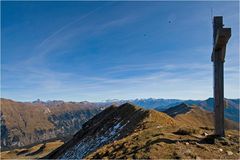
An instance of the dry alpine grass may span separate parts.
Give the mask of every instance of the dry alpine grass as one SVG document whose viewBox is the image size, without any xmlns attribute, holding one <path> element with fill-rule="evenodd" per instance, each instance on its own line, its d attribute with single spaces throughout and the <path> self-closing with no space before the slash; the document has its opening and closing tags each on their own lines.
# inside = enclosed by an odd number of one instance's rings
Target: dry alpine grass
<svg viewBox="0 0 240 160">
<path fill-rule="evenodd" d="M 1 159 L 37 159 L 42 157 L 46 155 L 63 144 L 63 142 L 59 140 L 53 142 L 49 142 L 45 144 L 39 144 L 34 146 L 30 148 L 14 149 L 15 150 L 1 152 Z"/>
</svg>

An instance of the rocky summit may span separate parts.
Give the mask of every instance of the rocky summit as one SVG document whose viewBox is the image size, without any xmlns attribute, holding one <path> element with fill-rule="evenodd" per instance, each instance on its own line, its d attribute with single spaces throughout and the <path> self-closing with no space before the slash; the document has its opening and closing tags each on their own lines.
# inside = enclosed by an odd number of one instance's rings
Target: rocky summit
<svg viewBox="0 0 240 160">
<path fill-rule="evenodd" d="M 213 132 L 212 123 L 207 122 L 201 123 L 204 121 L 212 121 L 212 114 L 195 106 L 181 105 L 185 108 L 184 111 L 178 111 L 177 108 L 183 109 L 179 106 L 170 109 L 164 113 L 153 110 L 146 110 L 129 103 L 118 106 L 111 106 L 95 116 L 83 125 L 82 129 L 76 133 L 72 139 L 43 158 L 48 159 L 128 159 L 164 159 L 168 158 L 173 159 L 178 159 L 182 158 L 187 159 L 201 159 L 218 158 L 222 159 L 229 158 L 239 158 L 239 136 L 237 128 L 235 128 L 236 123 L 229 120 L 227 120 L 233 124 L 226 132 L 226 138 L 213 137 Z M 207 115 L 201 120 L 198 118 L 203 115 Z M 189 125 L 192 121 L 193 125 Z"/>
</svg>

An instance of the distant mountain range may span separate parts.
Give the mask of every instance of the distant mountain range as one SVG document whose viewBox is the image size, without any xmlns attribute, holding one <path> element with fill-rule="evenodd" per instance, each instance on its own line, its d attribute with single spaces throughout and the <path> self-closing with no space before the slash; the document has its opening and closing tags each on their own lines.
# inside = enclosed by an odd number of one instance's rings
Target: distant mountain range
<svg viewBox="0 0 240 160">
<path fill-rule="evenodd" d="M 184 101 L 185 100 L 171 99 L 158 99 L 152 98 L 149 98 L 145 99 L 140 99 L 124 100 L 116 100 L 118 99 L 111 100 L 107 100 L 104 102 L 102 102 L 96 103 L 102 106 L 108 106 L 113 104 L 116 105 L 120 105 L 125 103 L 130 102 L 134 104 L 142 107 L 146 109 L 151 109 L 159 107 L 165 108 L 166 107 L 173 104 L 178 104 Z"/>
<path fill-rule="evenodd" d="M 124 100 L 108 100 L 105 102 L 98 103 L 99 105 L 104 106 L 108 106 L 112 104 L 119 105 L 123 104 L 127 102 L 130 102 L 134 104 L 142 107 L 146 109 L 155 109 L 159 111 L 162 111 L 170 107 L 175 106 L 184 102 L 185 103 L 190 105 L 194 105 L 199 106 L 206 110 L 211 111 L 213 111 L 214 98 L 209 98 L 205 100 L 188 100 L 168 99 L 159 99 L 149 98 L 148 99 L 144 99 Z M 240 99 L 225 99 L 225 117 L 234 121 L 238 122 L 240 121 L 239 116 L 240 103 Z"/>
<path fill-rule="evenodd" d="M 162 106 L 155 108 L 156 110 L 161 111 L 165 110 L 165 109 L 170 107 L 175 106 L 183 102 L 186 104 L 191 105 L 195 105 L 200 107 L 208 111 L 209 111 L 213 112 L 214 108 L 214 100 L 213 98 L 209 98 L 206 100 L 188 100 L 180 102 L 169 104 L 171 105 L 166 106 Z M 225 117 L 232 120 L 236 122 L 238 122 L 240 121 L 239 116 L 240 103 L 240 99 L 225 99 Z"/>
</svg>

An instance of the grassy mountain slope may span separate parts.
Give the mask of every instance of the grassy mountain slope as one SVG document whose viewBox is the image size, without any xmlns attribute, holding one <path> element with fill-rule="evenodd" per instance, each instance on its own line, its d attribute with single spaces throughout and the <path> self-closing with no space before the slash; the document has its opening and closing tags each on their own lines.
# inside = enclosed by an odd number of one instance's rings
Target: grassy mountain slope
<svg viewBox="0 0 240 160">
<path fill-rule="evenodd" d="M 213 130 L 208 128 L 210 124 L 206 123 L 204 125 L 205 127 L 200 127 L 200 121 L 208 120 L 208 115 L 201 115 L 203 119 L 199 119 L 194 121 L 194 125 L 189 125 L 194 118 L 192 116 L 197 115 L 194 113 L 191 117 L 189 111 L 183 112 L 181 110 L 181 118 L 178 114 L 171 120 L 175 124 L 171 126 L 167 125 L 166 127 L 164 121 L 161 115 L 167 116 L 162 113 L 158 113 L 151 111 L 147 111 L 152 114 L 149 114 L 143 121 L 140 126 L 138 130 L 119 140 L 114 141 L 97 149 L 96 151 L 92 152 L 85 157 L 87 159 L 156 159 L 178 159 L 182 158 L 187 159 L 194 159 L 201 158 L 205 159 L 214 158 L 222 159 L 231 158 L 239 158 L 239 138 L 238 131 L 231 130 L 227 130 L 227 137 L 223 140 L 219 140 L 217 139 L 212 143 L 208 135 L 213 134 Z M 187 122 L 187 118 L 192 118 Z M 193 111 L 199 112 L 194 108 Z M 184 114 L 184 118 L 182 117 Z"/>
<path fill-rule="evenodd" d="M 67 136 L 72 135 L 81 128 L 82 124 L 84 123 L 93 116 L 101 111 L 101 109 L 90 103 L 73 103 L 69 102 L 55 103 L 51 103 L 51 105 L 42 103 L 30 103 L 16 102 L 11 100 L 5 99 L 1 99 L 1 143 L 2 149 L 4 149 L 23 146 L 53 138 L 59 137 L 63 137 Z"/>
<path fill-rule="evenodd" d="M 191 100 L 181 101 L 174 103 L 172 103 L 166 106 L 163 106 L 159 105 L 159 107 L 155 108 L 155 109 L 159 111 L 163 111 L 171 107 L 177 106 L 178 105 L 182 103 L 184 103 L 192 106 L 193 105 L 199 106 L 200 107 L 208 111 L 213 112 L 214 106 L 214 100 L 213 98 L 209 98 L 205 100 Z M 236 122 L 239 122 L 239 111 L 240 103 L 239 99 L 225 99 L 225 117 Z"/>
<path fill-rule="evenodd" d="M 192 125 L 191 126 L 180 118 L 178 118 L 180 114 L 173 117 L 168 116 L 167 114 L 151 110 L 146 110 L 128 103 L 122 105 L 119 107 L 112 106 L 94 117 L 83 125 L 83 129 L 78 132 L 70 141 L 43 158 L 50 158 L 79 159 L 83 158 L 90 159 L 124 159 L 128 158 L 133 159 L 161 159 L 172 158 L 170 159 L 186 158 L 190 159 L 197 158 L 235 158 L 239 157 L 239 138 L 238 131 L 231 130 L 227 130 L 227 137 L 224 139 L 212 139 L 208 135 L 213 133 L 213 129 L 204 126 L 209 125 L 207 121 L 202 127 L 196 120 L 196 124 Z M 193 109 L 191 111 L 181 112 L 181 115 L 189 115 Z M 208 118 L 203 120 L 209 120 Z"/>
<path fill-rule="evenodd" d="M 62 146 L 53 152 L 45 158 L 53 158 L 76 159 L 81 159 L 85 157 L 89 153 L 106 144 L 122 138 L 127 136 L 134 132 L 137 132 L 143 129 L 145 123 L 151 124 L 151 122 L 156 121 L 160 122 L 159 125 L 164 126 L 171 126 L 171 127 L 175 125 L 175 121 L 170 117 L 163 113 L 151 110 L 152 111 L 146 110 L 128 103 L 127 103 L 118 107 L 112 106 L 108 108 L 99 114 L 94 117 L 83 125 L 83 128 L 77 133 L 75 135 L 72 140 Z"/>
<path fill-rule="evenodd" d="M 35 159 L 40 158 L 48 154 L 55 149 L 62 145 L 65 142 L 63 142 L 59 140 L 55 140 L 57 141 L 53 141 L 32 146 L 33 147 L 27 147 L 19 149 L 14 149 L 9 151 L 5 151 L 1 152 L 1 159 Z"/>
<path fill-rule="evenodd" d="M 183 124 L 190 127 L 204 127 L 213 128 L 214 126 L 214 114 L 211 112 L 205 110 L 197 106 L 191 106 L 184 103 L 181 104 L 173 107 L 171 107 L 163 112 L 171 116 L 181 124 Z M 230 120 L 226 119 L 225 120 L 225 128 L 228 129 L 239 129 L 239 124 Z"/>
</svg>

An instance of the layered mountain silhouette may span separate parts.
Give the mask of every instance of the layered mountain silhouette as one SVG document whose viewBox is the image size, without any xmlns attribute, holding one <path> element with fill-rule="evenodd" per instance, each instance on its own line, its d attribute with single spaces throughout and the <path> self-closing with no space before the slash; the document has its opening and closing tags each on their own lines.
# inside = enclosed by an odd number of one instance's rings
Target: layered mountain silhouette
<svg viewBox="0 0 240 160">
<path fill-rule="evenodd" d="M 212 123 L 211 121 L 214 115 L 206 111 L 195 106 L 189 106 L 185 104 L 181 104 L 173 108 L 168 109 L 164 113 L 153 110 L 147 110 L 129 103 L 118 106 L 111 106 L 95 116 L 83 125 L 82 129 L 74 135 L 72 139 L 43 158 L 48 159 L 124 159 L 128 158 L 137 159 L 181 158 L 236 158 L 238 154 L 238 131 L 228 130 L 227 133 L 231 138 L 227 138 L 225 142 L 219 141 L 209 144 L 207 140 L 207 135 L 212 134 Z M 228 129 L 237 129 L 237 123 L 229 120 L 231 125 L 226 124 Z M 227 152 L 231 147 L 231 153 L 230 157 Z M 224 152 L 221 153 L 216 147 L 221 148 Z M 202 119 L 198 119 L 202 116 Z"/>
<path fill-rule="evenodd" d="M 182 103 L 176 106 L 172 107 L 171 107 L 163 112 L 174 118 L 176 120 L 182 124 L 183 124 L 190 127 L 206 127 L 213 128 L 214 126 L 214 116 L 213 112 L 210 112 L 205 110 L 200 107 L 193 105 L 192 106 L 184 103 Z M 237 123 L 228 119 L 225 119 L 225 128 L 228 129 L 233 129 L 238 130 L 239 128 L 239 123 Z"/>
<path fill-rule="evenodd" d="M 203 108 L 203 109 L 208 111 L 213 112 L 214 108 L 214 100 L 213 98 L 209 98 L 205 100 L 191 100 L 181 101 L 169 104 L 170 105 L 165 106 L 159 105 L 159 107 L 154 108 L 159 111 L 163 111 L 167 109 L 168 108 L 173 107 L 182 103 L 184 103 L 190 105 L 194 105 Z M 224 111 L 225 117 L 236 122 L 239 122 L 240 119 L 239 118 L 240 100 L 238 99 L 225 99 L 225 107 Z"/>
<path fill-rule="evenodd" d="M 168 108 L 173 107 L 182 103 L 184 103 L 190 105 L 195 105 L 200 107 L 208 111 L 213 112 L 214 106 L 214 100 L 213 98 L 209 98 L 205 100 L 188 100 L 168 99 L 162 99 L 148 98 L 147 99 L 143 99 L 123 100 L 116 100 L 118 99 L 112 100 L 108 100 L 105 102 L 97 103 L 98 105 L 103 106 L 109 106 L 112 104 L 119 105 L 123 104 L 127 102 L 130 102 L 134 104 L 142 107 L 146 109 L 155 109 L 159 111 L 163 111 L 167 109 Z M 239 113 L 240 99 L 229 99 L 225 98 L 225 117 L 229 119 L 234 121 L 239 122 Z"/>
</svg>

